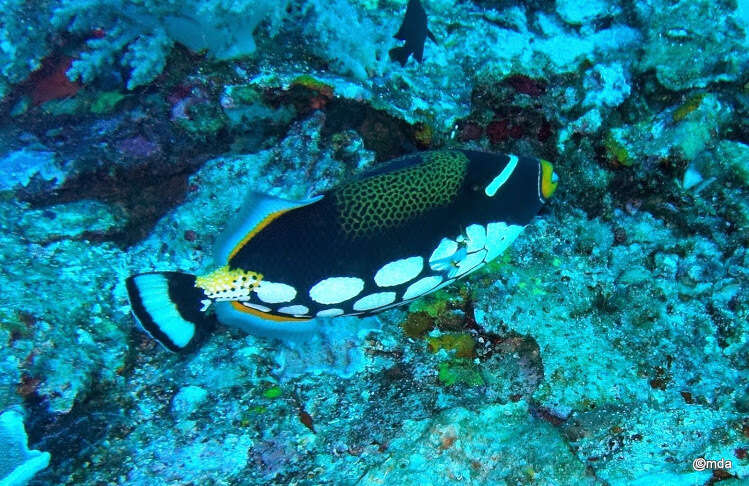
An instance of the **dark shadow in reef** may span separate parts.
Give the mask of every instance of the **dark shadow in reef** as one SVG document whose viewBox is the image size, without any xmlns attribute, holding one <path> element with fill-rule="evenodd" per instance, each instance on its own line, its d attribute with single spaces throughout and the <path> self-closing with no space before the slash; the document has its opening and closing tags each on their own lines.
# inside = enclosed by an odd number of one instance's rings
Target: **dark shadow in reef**
<svg viewBox="0 0 749 486">
<path fill-rule="evenodd" d="M 69 413 L 53 413 L 49 411 L 46 400 L 35 393 L 26 396 L 25 406 L 28 412 L 26 423 L 29 448 L 51 453 L 50 465 L 34 477 L 28 485 L 35 486 L 66 483 L 76 479 L 69 476 L 88 462 L 103 440 L 117 436 L 125 436 L 129 431 L 127 424 L 128 418 L 122 413 L 126 410 L 119 402 L 112 400 L 109 391 L 97 386 L 83 401 L 77 401 Z"/>
</svg>

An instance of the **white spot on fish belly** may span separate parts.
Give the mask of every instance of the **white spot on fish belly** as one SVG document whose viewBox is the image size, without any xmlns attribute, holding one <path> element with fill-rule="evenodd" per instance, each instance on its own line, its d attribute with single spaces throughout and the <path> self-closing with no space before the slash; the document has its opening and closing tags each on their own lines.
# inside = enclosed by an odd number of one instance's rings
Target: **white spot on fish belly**
<svg viewBox="0 0 749 486">
<path fill-rule="evenodd" d="M 423 265 L 423 258 L 418 256 L 393 261 L 380 268 L 375 275 L 374 279 L 377 285 L 381 287 L 387 287 L 399 285 L 409 281 L 416 277 L 422 271 Z"/>
<path fill-rule="evenodd" d="M 279 314 L 280 313 L 296 315 L 303 315 L 308 313 L 309 311 L 308 307 L 301 305 L 292 305 L 290 306 L 285 306 L 278 309 Z"/>
<path fill-rule="evenodd" d="M 337 304 L 353 298 L 363 290 L 365 284 L 363 280 L 355 277 L 332 277 L 323 280 L 314 285 L 309 292 L 310 297 L 315 301 L 322 304 Z"/>
<path fill-rule="evenodd" d="M 269 303 L 279 303 L 288 302 L 294 299 L 297 293 L 295 288 L 287 284 L 271 282 L 262 280 L 256 290 L 258 298 L 264 302 Z"/>
<path fill-rule="evenodd" d="M 403 300 L 407 300 L 421 296 L 429 292 L 442 282 L 443 277 L 439 275 L 435 275 L 422 278 L 412 284 L 408 287 L 403 295 Z"/>
<path fill-rule="evenodd" d="M 412 300 L 399 300 L 397 301 L 380 308 L 379 307 L 377 312 L 396 307 L 401 306 L 409 302 L 414 299 L 410 299 Z"/>
<path fill-rule="evenodd" d="M 486 263 L 492 260 L 505 251 L 523 230 L 523 226 L 515 225 L 508 225 L 503 222 L 488 223 L 487 229 L 486 242 L 487 255 L 485 259 Z"/>
<path fill-rule="evenodd" d="M 454 277 L 458 278 L 464 276 L 473 271 L 479 268 L 485 263 L 484 259 L 487 253 L 488 252 L 483 249 L 473 253 L 468 253 L 464 259 L 458 263 L 458 270 Z"/>
<path fill-rule="evenodd" d="M 466 228 L 466 233 L 468 241 L 466 249 L 468 253 L 472 253 L 484 248 L 486 240 L 486 233 L 485 229 L 482 225 L 476 224 L 472 224 Z"/>
<path fill-rule="evenodd" d="M 451 257 L 455 254 L 458 249 L 458 245 L 456 241 L 451 240 L 447 238 L 443 238 L 435 250 L 434 250 L 429 259 L 429 263 L 432 270 L 439 271 L 443 271 L 449 268 L 451 263 Z"/>
<path fill-rule="evenodd" d="M 339 308 L 330 308 L 328 309 L 322 310 L 317 313 L 317 317 L 333 317 L 342 315 L 344 312 L 344 310 Z"/>
<path fill-rule="evenodd" d="M 242 302 L 242 305 L 247 306 L 245 307 L 251 308 L 257 310 L 261 312 L 266 312 L 266 313 L 271 311 L 271 309 L 265 306 L 250 303 L 246 302 Z"/>
<path fill-rule="evenodd" d="M 381 292 L 377 293 L 371 294 L 357 300 L 353 305 L 353 309 L 356 311 L 365 311 L 375 309 L 389 304 L 395 301 L 396 296 L 396 292 Z"/>
<path fill-rule="evenodd" d="M 433 289 L 432 290 L 431 292 L 436 292 L 436 291 L 445 287 L 451 284 L 456 280 L 455 278 L 451 278 L 442 283 Z"/>
</svg>

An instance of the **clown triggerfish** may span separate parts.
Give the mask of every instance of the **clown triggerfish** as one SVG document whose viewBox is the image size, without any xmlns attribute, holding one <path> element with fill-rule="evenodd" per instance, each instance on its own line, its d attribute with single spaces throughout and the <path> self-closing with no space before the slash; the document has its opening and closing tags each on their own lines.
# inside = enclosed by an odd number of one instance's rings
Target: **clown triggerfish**
<svg viewBox="0 0 749 486">
<path fill-rule="evenodd" d="M 548 161 L 511 155 L 452 150 L 417 153 L 390 162 L 309 200 L 298 202 L 258 195 L 250 196 L 237 223 L 228 230 L 218 248 L 215 271 L 199 276 L 175 272 L 141 273 L 128 278 L 126 284 L 134 316 L 145 330 L 171 351 L 189 348 L 209 321 L 212 308 L 220 322 L 255 334 L 276 336 L 313 329 L 317 317 L 364 316 L 407 303 L 447 285 L 471 273 L 503 252 L 526 226 L 556 189 L 557 177 Z"/>
</svg>

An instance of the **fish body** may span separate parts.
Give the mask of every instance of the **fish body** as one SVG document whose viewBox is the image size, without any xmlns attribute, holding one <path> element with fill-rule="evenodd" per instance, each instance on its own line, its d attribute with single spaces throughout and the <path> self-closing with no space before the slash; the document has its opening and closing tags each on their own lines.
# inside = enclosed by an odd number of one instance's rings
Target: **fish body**
<svg viewBox="0 0 749 486">
<path fill-rule="evenodd" d="M 194 342 L 210 308 L 214 308 L 219 321 L 256 334 L 268 335 L 309 329 L 319 317 L 366 316 L 415 300 L 473 272 L 503 252 L 531 220 L 556 188 L 557 179 L 549 162 L 533 158 L 459 150 L 422 152 L 397 159 L 306 201 L 295 202 L 261 195 L 250 196 L 243 214 L 225 234 L 216 252 L 216 270 L 200 277 L 176 272 L 156 272 L 131 276 L 126 283 L 134 315 L 144 328 L 169 349 L 180 350 Z"/>
<path fill-rule="evenodd" d="M 389 53 L 391 60 L 399 62 L 404 67 L 409 57 L 412 53 L 414 57 L 420 64 L 423 59 L 423 52 L 424 46 L 427 36 L 436 43 L 435 36 L 428 30 L 426 12 L 421 4 L 420 0 L 409 0 L 405 16 L 402 25 L 394 37 L 397 39 L 405 41 L 405 45 L 391 49 Z"/>
</svg>

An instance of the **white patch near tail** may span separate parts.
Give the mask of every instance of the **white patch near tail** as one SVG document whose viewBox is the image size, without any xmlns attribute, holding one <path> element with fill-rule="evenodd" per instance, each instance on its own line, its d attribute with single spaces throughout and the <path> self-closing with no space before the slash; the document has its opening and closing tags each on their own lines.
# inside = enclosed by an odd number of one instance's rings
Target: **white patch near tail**
<svg viewBox="0 0 749 486">
<path fill-rule="evenodd" d="M 165 334 L 176 346 L 182 348 L 188 345 L 195 333 L 195 325 L 181 317 L 176 305 L 169 299 L 168 280 L 159 274 L 146 274 L 136 277 L 135 282 L 140 292 L 141 302 L 144 308 L 161 332 Z"/>
<path fill-rule="evenodd" d="M 257 336 L 275 338 L 286 340 L 307 339 L 314 335 L 318 325 L 317 321 L 313 319 L 308 320 L 286 321 L 280 321 L 272 320 L 240 311 L 234 308 L 231 302 L 217 302 L 215 305 L 216 316 L 219 322 L 228 326 L 238 328 L 250 334 Z"/>
<path fill-rule="evenodd" d="M 156 340 L 171 351 L 181 351 L 190 346 L 195 340 L 199 325 L 206 323 L 206 315 L 201 311 L 203 292 L 194 286 L 195 279 L 193 275 L 176 272 L 154 272 L 135 275 L 127 279 L 126 284 L 133 314 L 141 327 Z"/>
</svg>

